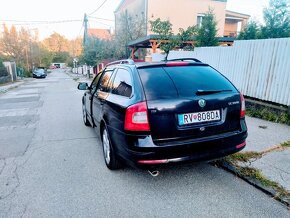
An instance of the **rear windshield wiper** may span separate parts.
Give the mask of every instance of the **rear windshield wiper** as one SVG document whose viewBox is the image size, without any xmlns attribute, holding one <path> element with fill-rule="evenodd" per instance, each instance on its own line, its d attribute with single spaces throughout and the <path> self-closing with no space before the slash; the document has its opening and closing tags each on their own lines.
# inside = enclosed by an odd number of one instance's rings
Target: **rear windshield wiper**
<svg viewBox="0 0 290 218">
<path fill-rule="evenodd" d="M 196 93 L 196 95 L 205 95 L 218 93 L 223 92 L 230 92 L 233 90 L 197 90 Z"/>
</svg>

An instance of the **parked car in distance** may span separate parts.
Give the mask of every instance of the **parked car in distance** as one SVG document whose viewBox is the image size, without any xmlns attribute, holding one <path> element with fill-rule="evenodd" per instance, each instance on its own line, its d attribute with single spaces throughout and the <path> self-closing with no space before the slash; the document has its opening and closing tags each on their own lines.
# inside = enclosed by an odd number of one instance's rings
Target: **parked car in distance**
<svg viewBox="0 0 290 218">
<path fill-rule="evenodd" d="M 53 65 L 52 65 L 48 68 L 51 69 L 56 69 L 57 67 Z"/>
<path fill-rule="evenodd" d="M 195 59 L 186 59 L 177 59 L 155 63 L 135 63 L 131 60 L 118 61 L 107 65 L 103 71 L 96 76 L 90 85 L 86 83 L 79 83 L 78 88 L 85 91 L 82 101 L 83 120 L 85 125 L 94 127 L 101 138 L 105 163 L 109 169 L 117 169 L 126 164 L 142 167 L 151 167 L 156 165 L 186 161 L 206 161 L 223 157 L 239 151 L 246 146 L 247 129 L 245 118 L 245 101 L 243 96 L 227 78 L 210 66 Z"/>
<path fill-rule="evenodd" d="M 33 72 L 33 78 L 46 78 L 47 75 L 44 69 L 35 69 Z"/>
</svg>

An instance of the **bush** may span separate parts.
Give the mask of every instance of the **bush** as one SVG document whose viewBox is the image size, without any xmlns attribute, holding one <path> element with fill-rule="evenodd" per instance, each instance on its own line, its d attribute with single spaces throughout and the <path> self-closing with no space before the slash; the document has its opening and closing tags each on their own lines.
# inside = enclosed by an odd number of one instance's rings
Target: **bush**
<svg viewBox="0 0 290 218">
<path fill-rule="evenodd" d="M 23 72 L 24 76 L 25 77 L 32 77 L 32 72 L 28 71 L 29 70 L 24 69 L 24 74 Z"/>
<path fill-rule="evenodd" d="M 8 73 L 6 68 L 3 63 L 2 59 L 0 59 L 0 77 L 8 76 Z"/>
</svg>

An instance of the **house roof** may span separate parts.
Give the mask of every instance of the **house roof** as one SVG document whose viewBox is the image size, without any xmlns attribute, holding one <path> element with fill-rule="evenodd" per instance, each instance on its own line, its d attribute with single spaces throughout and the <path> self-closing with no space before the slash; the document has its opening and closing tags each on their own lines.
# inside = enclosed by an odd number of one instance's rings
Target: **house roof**
<svg viewBox="0 0 290 218">
<path fill-rule="evenodd" d="M 226 10 L 226 17 L 232 17 L 244 19 L 249 19 L 250 17 L 250 15 L 241 13 L 228 10 Z"/>
<path fill-rule="evenodd" d="M 160 36 L 158 35 L 151 34 L 137 39 L 128 43 L 128 47 L 134 48 L 151 48 L 151 44 L 150 41 L 153 40 L 160 40 Z M 232 44 L 234 42 L 235 38 L 231 37 L 218 37 L 218 40 L 220 44 Z M 196 38 L 192 38 L 192 41 L 196 40 L 194 39 Z M 175 37 L 177 36 L 172 36 Z"/>
<path fill-rule="evenodd" d="M 112 36 L 110 30 L 108 29 L 97 29 L 89 28 L 88 31 L 88 35 L 89 37 L 93 37 L 98 38 L 104 40 L 110 40 Z"/>
</svg>

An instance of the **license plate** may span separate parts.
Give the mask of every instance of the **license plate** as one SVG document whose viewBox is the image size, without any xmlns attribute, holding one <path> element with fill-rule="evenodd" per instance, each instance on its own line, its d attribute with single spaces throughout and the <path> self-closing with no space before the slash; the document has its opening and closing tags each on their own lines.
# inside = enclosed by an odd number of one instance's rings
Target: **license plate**
<svg viewBox="0 0 290 218">
<path fill-rule="evenodd" d="M 179 125 L 184 125 L 189 124 L 200 123 L 204 122 L 217 121 L 221 119 L 219 110 L 214 110 L 210 111 L 198 112 L 194 113 L 180 114 L 178 116 L 178 121 Z"/>
</svg>

